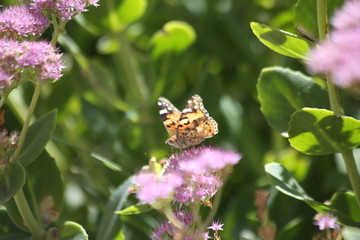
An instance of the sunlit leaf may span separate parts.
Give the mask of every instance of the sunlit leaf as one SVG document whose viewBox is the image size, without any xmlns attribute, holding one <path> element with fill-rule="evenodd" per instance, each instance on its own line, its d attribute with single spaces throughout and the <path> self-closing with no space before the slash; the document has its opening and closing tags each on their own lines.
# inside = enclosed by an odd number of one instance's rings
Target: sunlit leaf
<svg viewBox="0 0 360 240">
<path fill-rule="evenodd" d="M 87 240 L 88 238 L 88 236 L 84 228 L 80 225 L 74 222 L 68 221 L 64 223 L 64 224 L 60 229 L 59 235 L 59 239 L 64 240 Z"/>
<path fill-rule="evenodd" d="M 253 32 L 262 43 L 274 51 L 285 56 L 300 59 L 307 59 L 306 55 L 309 51 L 313 44 L 305 39 L 302 38 L 294 34 L 277 29 L 268 26 L 260 23 L 252 22 L 251 25 Z"/>
<path fill-rule="evenodd" d="M 156 58 L 165 53 L 172 52 L 178 53 L 183 51 L 191 45 L 196 39 L 196 34 L 192 26 L 185 22 L 179 21 L 170 21 L 164 25 L 163 29 L 155 33 L 151 40 L 153 47 L 152 55 Z"/>
<path fill-rule="evenodd" d="M 328 107 L 327 96 L 326 91 L 309 77 L 301 73 L 286 68 L 276 67 L 271 67 L 269 68 L 264 68 L 260 74 L 257 86 L 259 100 L 261 105 L 261 109 L 269 125 L 274 128 L 285 136 L 287 136 L 288 124 L 292 114 L 296 111 L 301 109 L 304 107 L 315 107 L 324 108 Z"/>
<path fill-rule="evenodd" d="M 136 204 L 120 211 L 117 211 L 116 214 L 125 215 L 135 215 L 144 213 L 152 210 L 153 209 L 150 205 L 146 204 Z"/>
<path fill-rule="evenodd" d="M 342 229 L 342 233 L 344 240 L 356 240 L 360 239 L 360 229 L 358 227 L 354 227 L 344 226 Z"/>
<path fill-rule="evenodd" d="M 350 117 L 345 116 L 343 117 L 336 117 L 333 112 L 324 109 L 305 108 L 294 113 L 289 124 L 289 140 L 292 147 L 303 153 L 313 155 L 322 155 L 346 151 L 358 147 L 360 143 L 360 121 Z"/>
</svg>

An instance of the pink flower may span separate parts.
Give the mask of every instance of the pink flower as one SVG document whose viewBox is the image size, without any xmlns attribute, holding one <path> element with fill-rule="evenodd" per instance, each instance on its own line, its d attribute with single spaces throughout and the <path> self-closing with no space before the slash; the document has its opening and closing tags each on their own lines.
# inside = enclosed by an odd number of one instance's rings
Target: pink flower
<svg viewBox="0 0 360 240">
<path fill-rule="evenodd" d="M 44 14 L 38 11 L 31 9 L 29 5 L 22 5 L 18 6 L 14 6 L 4 9 L 0 14 L 0 31 L 2 36 L 12 37 L 17 38 L 18 35 L 23 37 L 34 36 L 40 36 L 44 31 L 50 24 Z"/>
<path fill-rule="evenodd" d="M 338 223 L 336 222 L 337 220 L 337 218 L 332 216 L 328 216 L 323 214 L 317 213 L 319 214 L 316 214 L 314 218 L 315 218 L 314 225 L 317 225 L 319 228 L 319 230 L 330 229 L 340 229 L 340 227 Z"/>
<path fill-rule="evenodd" d="M 359 12 L 360 10 L 360 1 L 358 0 L 346 0 L 344 4 L 339 11 L 337 11 L 332 19 L 331 23 L 336 29 L 341 30 L 354 27 L 359 26 L 360 22 L 360 16 Z"/>
<path fill-rule="evenodd" d="M 206 147 L 201 147 L 197 148 L 193 148 L 185 151 L 174 157 L 171 162 L 178 171 L 183 171 L 183 172 L 200 174 L 211 173 L 217 170 L 220 170 L 224 168 L 228 165 L 233 165 L 239 162 L 242 156 L 238 153 L 232 151 L 228 151 L 214 148 Z"/>
<path fill-rule="evenodd" d="M 34 76 L 34 78 L 44 82 L 58 80 L 62 75 L 61 71 L 64 67 L 61 60 L 62 55 L 58 53 L 56 48 L 44 41 L 38 42 L 25 41 L 19 42 L 9 39 L 0 39 L 0 69 L 4 70 L 3 76 L 12 76 L 14 80 L 19 80 L 19 73 L 26 71 L 29 76 Z"/>
<path fill-rule="evenodd" d="M 310 71 L 315 74 L 330 74 L 334 83 L 340 87 L 349 87 L 353 85 L 359 84 L 360 78 L 360 71 L 358 59 L 360 59 L 360 15 L 358 14 L 360 11 L 360 0 L 354 1 L 347 1 L 341 9 L 337 11 L 332 21 L 335 27 L 334 31 L 330 33 L 329 40 L 322 43 L 317 47 L 311 50 L 308 57 L 309 59 L 306 64 Z"/>
<path fill-rule="evenodd" d="M 154 204 L 157 200 L 170 198 L 176 187 L 180 186 L 182 183 L 182 179 L 178 175 L 170 173 L 160 177 L 155 174 L 156 173 L 142 171 L 134 178 L 134 183 L 139 186 L 139 191 L 135 192 L 137 197 L 142 204 Z"/>
<path fill-rule="evenodd" d="M 213 221 L 212 225 L 207 228 L 215 231 L 223 231 L 223 228 L 222 228 L 224 224 L 220 223 L 220 221 Z"/>
<path fill-rule="evenodd" d="M 58 16 L 61 20 L 69 20 L 76 15 L 81 13 L 87 11 L 86 7 L 90 5 L 97 6 L 99 5 L 97 4 L 99 0 L 44 0 L 30 0 L 31 4 L 33 8 L 40 11 L 41 10 L 46 10 L 52 12 Z"/>
</svg>

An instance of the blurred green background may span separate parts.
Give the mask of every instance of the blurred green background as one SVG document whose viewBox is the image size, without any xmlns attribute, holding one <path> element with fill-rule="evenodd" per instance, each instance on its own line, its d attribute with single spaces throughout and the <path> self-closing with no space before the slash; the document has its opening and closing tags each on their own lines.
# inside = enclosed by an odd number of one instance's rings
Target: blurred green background
<svg viewBox="0 0 360 240">
<path fill-rule="evenodd" d="M 224 187 L 222 202 L 216 218 L 224 222 L 223 239 L 259 239 L 257 232 L 258 224 L 254 202 L 254 194 L 257 189 L 269 189 L 272 193 L 269 201 L 270 217 L 277 227 L 277 239 L 310 239 L 317 230 L 312 223 L 315 212 L 303 203 L 279 193 L 269 185 L 264 172 L 264 164 L 273 161 L 280 162 L 290 170 L 310 195 L 319 201 L 326 201 L 334 191 L 348 188 L 347 179 L 333 160 L 327 161 L 333 156 L 311 157 L 303 155 L 290 148 L 287 140 L 268 126 L 260 110 L 256 89 L 257 79 L 262 68 L 278 65 L 304 71 L 302 62 L 281 56 L 265 48 L 251 32 L 250 22 L 255 21 L 295 33 L 293 8 L 297 1 L 259 0 L 252 1 L 232 0 L 101 0 L 98 8 L 91 7 L 89 11 L 66 24 L 67 34 L 60 38 L 59 45 L 67 67 L 61 80 L 44 88 L 36 110 L 36 115 L 40 116 L 53 109 L 58 109 L 57 123 L 53 139 L 46 149 L 55 159 L 62 173 L 66 188 L 64 209 L 60 220 L 73 220 L 84 226 L 91 239 L 113 239 L 122 228 L 128 239 L 150 239 L 151 230 L 163 219 L 153 211 L 142 215 L 121 217 L 113 215 L 118 220 L 116 225 L 107 226 L 113 232 L 105 237 L 99 226 L 103 222 L 109 199 L 119 186 L 148 162 L 152 156 L 162 160 L 177 151 L 164 143 L 168 136 L 159 116 L 156 102 L 159 96 L 168 97 L 180 110 L 193 93 L 202 96 L 206 108 L 219 125 L 219 134 L 207 140 L 202 144 L 231 149 L 243 153 L 243 158 Z M 30 102 L 33 86 L 27 83 L 11 95 L 7 105 L 6 126 L 10 129 L 20 129 L 26 103 Z M 108 167 L 103 161 L 109 161 L 116 165 L 118 170 Z M 124 206 L 136 203 L 135 197 L 131 196 Z M 51 39 L 51 28 L 45 37 Z"/>
</svg>

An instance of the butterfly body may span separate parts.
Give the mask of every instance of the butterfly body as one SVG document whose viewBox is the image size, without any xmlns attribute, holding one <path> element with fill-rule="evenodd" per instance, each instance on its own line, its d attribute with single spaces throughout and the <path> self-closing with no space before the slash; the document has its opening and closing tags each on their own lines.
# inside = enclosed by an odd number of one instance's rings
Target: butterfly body
<svg viewBox="0 0 360 240">
<path fill-rule="evenodd" d="M 204 107 L 202 99 L 199 95 L 194 95 L 188 100 L 184 109 L 180 112 L 167 98 L 160 97 L 158 101 L 159 112 L 166 129 L 170 135 L 170 138 L 166 140 L 166 143 L 177 148 L 185 148 L 190 146 L 199 144 L 207 138 L 210 138 L 218 133 L 218 126 L 215 120 L 211 117 L 209 115 L 207 111 Z"/>
</svg>

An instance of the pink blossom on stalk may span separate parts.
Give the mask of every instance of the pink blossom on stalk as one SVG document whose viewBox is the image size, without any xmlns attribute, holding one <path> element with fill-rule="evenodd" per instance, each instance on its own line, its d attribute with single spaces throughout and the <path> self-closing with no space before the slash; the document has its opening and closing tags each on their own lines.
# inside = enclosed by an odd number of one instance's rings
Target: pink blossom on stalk
<svg viewBox="0 0 360 240">
<path fill-rule="evenodd" d="M 340 229 L 340 227 L 338 223 L 336 222 L 337 220 L 337 218 L 333 216 L 330 216 L 318 213 L 318 214 L 315 215 L 314 220 L 315 218 L 314 225 L 317 225 L 319 228 L 319 230 L 330 229 Z"/>
<path fill-rule="evenodd" d="M 4 36 L 17 38 L 17 36 L 21 36 L 25 37 L 32 36 L 40 36 L 44 31 L 50 24 L 46 17 L 42 12 L 31 9 L 29 5 L 20 5 L 18 6 L 12 6 L 5 9 L 1 11 L 0 16 L 0 35 Z"/>
<path fill-rule="evenodd" d="M 358 14 L 360 11 L 360 0 L 356 0 L 354 1 L 346 1 L 342 8 L 336 12 L 332 22 L 335 28 L 333 32 L 330 33 L 329 40 L 322 43 L 317 47 L 312 49 L 308 57 L 307 65 L 310 71 L 315 74 L 330 74 L 334 83 L 340 87 L 348 87 L 359 84 L 360 80 L 360 71 L 358 59 L 360 59 L 360 15 Z"/>
<path fill-rule="evenodd" d="M 134 183 L 139 186 L 139 190 L 135 193 L 137 197 L 142 204 L 154 204 L 157 200 L 170 198 L 176 187 L 180 186 L 182 183 L 182 179 L 176 174 L 169 173 L 160 177 L 153 173 L 144 171 L 139 173 L 139 174 L 135 176 Z"/>
<path fill-rule="evenodd" d="M 62 20 L 69 20 L 76 15 L 81 13 L 87 11 L 86 7 L 90 5 L 94 6 L 98 6 L 98 4 L 97 4 L 99 0 L 31 0 L 30 2 L 33 8 L 39 10 L 46 10 L 55 14 Z"/>
</svg>

